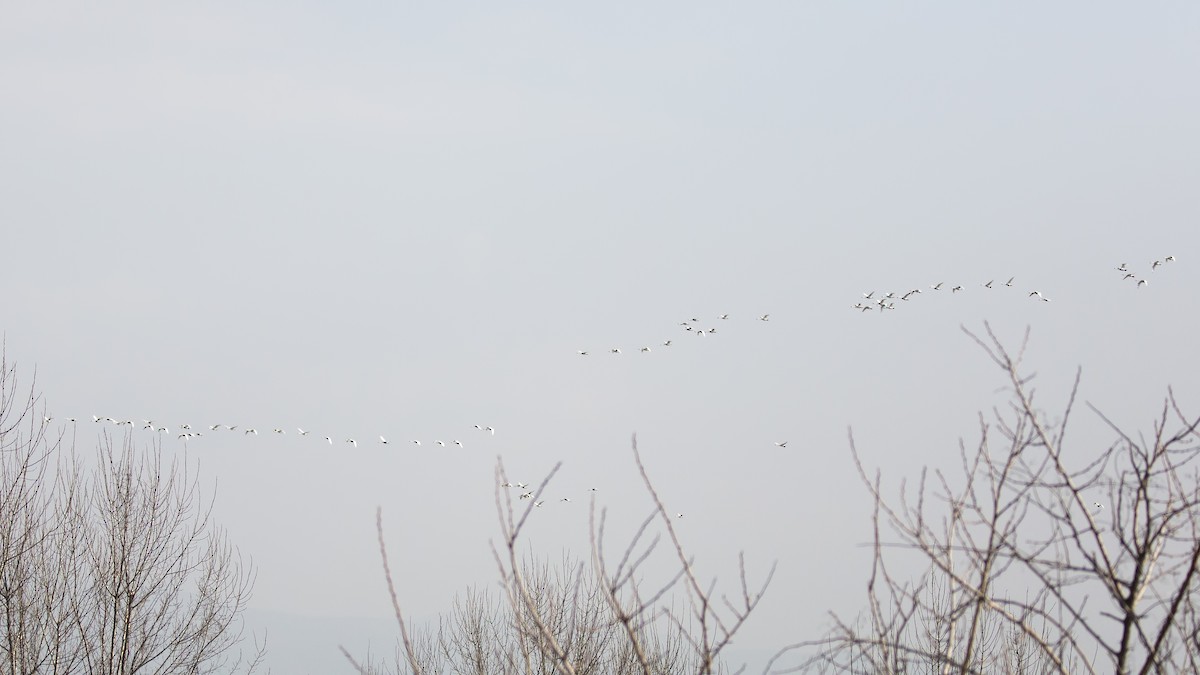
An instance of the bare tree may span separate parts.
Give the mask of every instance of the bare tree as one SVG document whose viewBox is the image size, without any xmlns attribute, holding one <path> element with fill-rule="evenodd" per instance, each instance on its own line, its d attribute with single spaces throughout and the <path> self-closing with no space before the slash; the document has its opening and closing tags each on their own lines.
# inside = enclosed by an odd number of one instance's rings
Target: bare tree
<svg viewBox="0 0 1200 675">
<path fill-rule="evenodd" d="M 197 674 L 239 669 L 253 671 L 264 653 L 260 646 L 244 663 L 235 648 L 242 640 L 241 616 L 253 583 L 253 572 L 210 518 L 211 502 L 202 500 L 199 484 L 185 461 L 163 463 L 160 448 L 136 451 L 127 432 L 119 445 L 103 437 L 96 462 L 86 462 L 65 446 L 63 432 L 51 437 L 48 415 L 34 388 L 18 389 L 14 369 L 0 356 L 0 672 L 19 674 Z"/>
<path fill-rule="evenodd" d="M 1073 411 L 1080 381 L 1079 371 L 1060 418 L 1052 424 L 1037 404 L 1021 359 L 1029 336 L 1016 354 L 1008 352 L 985 323 L 986 339 L 967 332 L 1002 371 L 1012 396 L 1007 409 L 993 411 L 991 421 L 981 415 L 979 441 L 971 447 L 959 444 L 960 476 L 937 470 L 923 471 L 913 492 L 902 483 L 898 500 L 886 498 L 879 473 L 865 470 L 851 434 L 850 443 L 859 473 L 874 501 L 873 565 L 867 586 L 867 610 L 854 622 L 834 617 L 835 628 L 802 668 L 880 673 L 936 672 L 941 673 L 1175 673 L 1200 671 L 1197 613 L 1200 548 L 1200 449 L 1193 445 L 1200 419 L 1184 416 L 1170 389 L 1148 436 L 1126 433 L 1091 404 L 1087 405 L 1114 436 L 1110 445 L 1097 451 L 1071 451 L 1065 443 L 1067 423 Z M 915 563 L 924 571 L 913 580 L 893 571 Z"/>
<path fill-rule="evenodd" d="M 708 675 L 726 672 L 720 655 L 756 606 L 771 578 L 753 593 L 747 585 L 743 562 L 740 594 L 735 602 L 715 596 L 715 581 L 702 586 L 676 530 L 641 461 L 634 438 L 634 460 L 655 508 L 636 530 L 615 568 L 603 555 L 607 514 L 592 501 L 590 521 L 592 556 L 587 565 L 569 557 L 552 566 L 521 550 L 522 533 L 537 501 L 560 467 L 556 466 L 520 510 L 505 490 L 495 490 L 502 543 L 492 546 L 502 589 L 499 599 L 486 592 L 472 591 L 457 600 L 449 614 L 443 617 L 436 633 L 411 631 L 398 602 L 384 542 L 381 515 L 376 518 L 385 575 L 402 641 L 394 663 L 390 668 L 366 659 L 361 664 L 342 648 L 344 654 L 360 673 L 458 673 L 520 675 L 672 675 L 689 672 Z M 680 569 L 650 592 L 643 592 L 643 565 L 653 555 L 661 536 L 649 537 L 653 524 L 661 524 Z M 497 486 L 509 484 L 501 462 L 495 473 Z M 672 592 L 680 584 L 684 590 L 680 603 Z"/>
</svg>

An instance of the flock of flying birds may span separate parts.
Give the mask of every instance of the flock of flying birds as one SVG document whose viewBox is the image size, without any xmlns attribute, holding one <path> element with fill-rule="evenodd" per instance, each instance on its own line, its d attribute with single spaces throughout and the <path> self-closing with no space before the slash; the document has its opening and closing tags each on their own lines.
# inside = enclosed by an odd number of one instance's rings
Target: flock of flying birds
<svg viewBox="0 0 1200 675">
<path fill-rule="evenodd" d="M 896 299 L 905 302 L 924 291 L 918 287 L 903 293 L 870 291 L 862 294 L 862 299 L 851 307 L 864 313 L 869 311 L 878 310 L 881 314 L 896 307 Z M 1122 280 L 1132 280 L 1138 288 L 1148 286 L 1148 280 L 1131 271 L 1127 263 L 1122 263 L 1115 269 L 1123 275 Z M 952 295 L 965 290 L 961 284 L 949 286 L 944 282 L 938 282 L 928 286 L 930 291 L 948 290 Z M 1003 288 L 1013 288 L 1015 276 L 1000 284 L 996 278 L 980 284 L 984 289 Z M 1152 272 L 1167 264 L 1172 263 L 1176 260 L 1172 254 L 1164 258 L 1152 261 L 1150 266 Z M 1038 290 L 1031 290 L 1026 296 L 1044 302 L 1051 301 Z"/>
<path fill-rule="evenodd" d="M 204 430 L 194 428 L 189 424 L 183 423 L 176 426 L 177 438 L 186 441 L 222 433 L 239 433 L 243 436 L 259 436 L 259 430 L 254 427 L 241 427 L 237 425 L 213 424 L 207 426 L 207 435 Z M 166 426 L 161 426 L 153 420 L 142 419 L 140 425 L 133 420 L 91 415 L 92 422 L 99 424 L 109 424 L 133 429 L 137 427 L 160 434 L 172 435 L 172 430 Z M 500 484 L 501 488 L 520 489 L 519 500 L 535 500 L 536 494 L 529 484 L 523 482 L 511 483 L 507 482 Z M 489 425 L 474 424 L 473 429 L 494 436 L 495 428 Z M 288 434 L 287 430 L 277 427 L 263 432 L 281 436 Z M 357 449 L 359 444 L 355 438 L 347 438 L 342 442 Z M 381 434 L 375 444 L 385 446 L 392 443 Z M 310 431 L 297 427 L 295 434 L 302 437 L 311 435 Z M 451 445 L 460 448 L 465 448 L 465 444 L 460 440 L 452 440 Z M 42 418 L 47 425 L 57 419 L 51 415 L 46 415 Z M 533 506 L 539 508 L 546 503 L 544 499 L 531 502 Z M 69 417 L 64 420 L 75 425 L 81 418 Z M 435 439 L 434 444 L 440 447 L 448 447 L 446 442 Z M 568 503 L 572 501 L 568 496 L 557 499 L 558 503 Z M 330 446 L 334 445 L 333 437 L 326 435 L 324 439 Z M 423 443 L 418 439 L 414 439 L 409 442 L 420 447 Z M 774 443 L 780 447 L 786 447 L 787 441 Z M 683 518 L 683 513 L 676 513 L 675 518 Z M 591 488 L 589 492 L 597 492 L 597 488 Z"/>
<path fill-rule="evenodd" d="M 177 438 L 185 441 L 197 439 L 217 433 L 239 432 L 244 436 L 259 436 L 259 428 L 246 426 L 218 424 L 209 425 L 206 432 L 202 429 L 194 429 L 189 423 L 176 426 Z M 104 423 L 120 426 L 127 426 L 132 429 L 138 426 L 142 429 L 168 435 L 173 433 L 169 427 L 148 419 L 141 420 L 140 425 L 129 419 L 121 419 L 92 415 L 93 423 Z M 474 424 L 474 429 L 491 435 L 495 434 L 494 426 Z M 282 436 L 288 433 L 285 429 L 276 427 L 264 432 Z M 350 437 L 340 442 L 356 448 L 360 445 L 357 439 Z M 375 444 L 387 446 L 392 443 L 381 434 Z M 310 436 L 311 432 L 302 428 L 297 428 L 295 434 L 302 437 Z M 323 438 L 331 447 L 336 442 L 332 436 L 319 436 L 315 438 Z M 463 441 L 455 439 L 449 444 L 460 448 L 466 447 Z M 434 444 L 440 447 L 447 447 L 447 442 L 435 439 Z M 51 423 L 55 418 L 47 414 L 44 418 L 45 423 Z M 410 443 L 421 447 L 422 441 L 414 438 Z M 75 423 L 80 420 L 75 417 L 68 417 L 65 421 Z"/>
<path fill-rule="evenodd" d="M 713 335 L 718 332 L 716 327 L 711 327 L 706 329 L 699 326 L 701 319 L 696 316 L 678 324 L 684 328 L 685 333 L 698 336 Z M 611 354 L 621 354 L 622 350 L 618 347 L 612 347 L 606 351 Z M 757 317 L 757 321 L 768 322 L 771 314 L 764 314 Z M 661 347 L 671 347 L 674 343 L 673 339 L 667 339 L 661 343 Z M 640 347 L 640 353 L 649 353 L 653 350 L 650 345 Z M 591 350 L 577 350 L 577 354 L 581 356 L 590 356 Z M 716 319 L 723 321 L 730 319 L 730 314 L 721 314 Z"/>
<path fill-rule="evenodd" d="M 903 293 L 870 291 L 863 294 L 863 300 L 858 301 L 852 308 L 864 312 L 878 310 L 881 314 L 896 307 L 896 301 L 906 302 L 923 292 L 919 287 Z M 240 427 L 236 425 L 212 424 L 207 427 L 208 434 L 240 432 L 244 436 L 259 436 L 257 427 Z M 679 324 L 686 332 L 697 336 L 712 335 L 718 332 L 716 327 L 700 328 L 700 318 L 694 317 Z M 176 426 L 178 440 L 187 441 L 202 438 L 207 433 L 186 423 Z M 1131 270 L 1127 263 L 1122 263 L 1114 269 L 1122 275 L 1122 280 L 1132 281 L 1138 287 L 1148 286 L 1148 280 Z M 521 490 L 519 500 L 534 500 L 536 495 L 527 483 L 505 483 L 499 487 Z M 132 420 L 93 415 L 91 421 L 133 428 L 138 425 Z M 140 424 L 141 429 L 169 435 L 173 432 L 168 426 L 160 425 L 153 420 L 145 419 Z M 947 286 L 943 281 L 929 285 L 930 292 L 948 290 L 952 295 L 965 290 L 962 285 Z M 994 279 L 979 285 L 986 289 L 1014 287 L 1015 276 L 1001 283 Z M 1162 259 L 1151 261 L 1150 268 L 1152 272 L 1167 264 L 1175 262 L 1173 254 Z M 474 430 L 494 436 L 495 430 L 493 426 L 475 424 Z M 1051 302 L 1039 290 L 1032 290 L 1026 296 L 1044 302 Z M 356 448 L 360 445 L 356 438 L 349 437 L 339 442 Z M 264 432 L 282 436 L 288 433 L 285 429 L 276 427 Z M 381 434 L 373 444 L 385 446 L 392 443 Z M 460 449 L 466 447 L 462 440 L 454 439 L 449 444 Z M 298 427 L 295 434 L 302 437 L 310 436 L 311 432 Z M 612 347 L 606 351 L 617 356 L 623 352 L 619 347 Z M 788 440 L 773 442 L 777 448 L 787 448 Z M 333 436 L 319 436 L 331 446 L 335 444 Z M 769 322 L 770 313 L 755 317 L 758 321 Z M 442 440 L 434 440 L 432 444 L 444 448 L 449 446 Z M 667 338 L 660 346 L 670 348 L 674 341 Z M 717 317 L 718 321 L 730 320 L 730 314 L 722 314 Z M 642 346 L 639 351 L 646 354 L 652 351 L 651 346 Z M 533 507 L 543 507 L 545 500 L 532 501 Z M 411 445 L 422 446 L 422 440 L 412 438 Z M 590 350 L 577 350 L 578 355 L 589 356 Z M 46 414 L 44 421 L 49 424 L 55 417 Z M 571 499 L 563 496 L 558 502 L 569 503 Z M 75 424 L 79 418 L 71 417 L 65 420 Z M 683 513 L 676 513 L 675 518 L 683 518 Z M 1098 502 L 1095 508 L 1104 508 Z"/>
</svg>

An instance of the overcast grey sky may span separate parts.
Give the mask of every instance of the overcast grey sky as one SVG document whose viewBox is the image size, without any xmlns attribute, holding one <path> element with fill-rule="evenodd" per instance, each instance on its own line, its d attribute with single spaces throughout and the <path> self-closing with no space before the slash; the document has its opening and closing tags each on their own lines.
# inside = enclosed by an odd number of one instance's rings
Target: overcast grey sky
<svg viewBox="0 0 1200 675">
<path fill-rule="evenodd" d="M 628 449 L 633 432 L 703 574 L 732 585 L 737 551 L 746 550 L 752 577 L 779 561 L 776 582 L 737 646 L 766 649 L 821 634 L 828 609 L 851 612 L 862 603 L 870 506 L 851 465 L 845 431 L 852 425 L 865 458 L 896 483 L 922 465 L 952 466 L 959 436 L 972 436 L 977 412 L 1001 401 L 999 374 L 959 329 L 989 322 L 1012 344 L 1031 327 L 1030 360 L 1052 411 L 1081 365 L 1084 398 L 1139 429 L 1149 425 L 1168 384 L 1197 411 L 1195 290 L 1200 286 L 1200 8 L 1194 3 L 772 3 L 391 3 L 209 3 L 202 5 L 9 4 L 0 10 L 0 309 L 9 357 L 37 379 L 52 414 L 285 428 L 288 435 L 209 435 L 186 448 L 217 495 L 216 516 L 259 569 L 250 628 L 271 630 L 276 672 L 345 672 L 335 645 L 363 649 L 358 620 L 388 616 L 375 545 L 372 511 L 383 506 L 406 608 L 432 618 L 465 586 L 493 584 L 493 465 L 500 454 L 514 479 L 533 483 L 562 460 L 547 506 L 537 513 L 529 538 L 538 554 L 586 553 L 587 489 L 626 527 L 648 513 Z M 864 292 L 925 290 L 890 312 L 852 310 Z M 1114 270 L 1123 261 L 1151 282 L 1139 289 Z M 677 324 L 694 317 L 717 334 L 695 337 Z M 79 447 L 93 447 L 97 425 L 79 426 Z M 1152 272 L 1149 263 L 1169 254 L 1177 261 Z M 183 453 L 182 441 L 167 439 L 163 452 Z"/>
</svg>

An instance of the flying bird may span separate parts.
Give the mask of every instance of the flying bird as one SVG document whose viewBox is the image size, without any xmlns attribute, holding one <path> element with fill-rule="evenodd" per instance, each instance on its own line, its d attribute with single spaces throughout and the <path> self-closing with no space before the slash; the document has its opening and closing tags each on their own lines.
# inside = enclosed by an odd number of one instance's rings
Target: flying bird
<svg viewBox="0 0 1200 675">
<path fill-rule="evenodd" d="M 1156 269 L 1163 264 L 1163 262 L 1159 260 L 1155 260 L 1152 264 L 1152 270 Z"/>
<path fill-rule="evenodd" d="M 381 435 L 379 438 L 381 443 L 385 445 L 389 443 L 388 442 L 386 438 Z"/>
<path fill-rule="evenodd" d="M 940 290 L 944 282 L 939 282 L 937 283 L 932 285 L 929 287 L 933 290 Z"/>
<path fill-rule="evenodd" d="M 1169 255 L 1163 259 L 1167 262 L 1173 262 L 1175 261 L 1175 257 L 1173 255 Z"/>
<path fill-rule="evenodd" d="M 647 347 L 642 347 L 640 351 L 644 353 L 648 353 L 651 351 L 650 347 L 646 346 Z M 700 332 L 703 333 L 703 331 Z"/>
<path fill-rule="evenodd" d="M 1010 287 L 1013 285 L 1013 281 L 1016 277 L 1010 277 L 1010 278 L 1005 284 L 1005 286 Z"/>
<path fill-rule="evenodd" d="M 354 447 L 357 448 L 357 443 L 355 439 L 349 438 L 345 441 L 349 443 Z"/>
<path fill-rule="evenodd" d="M 725 320 L 729 319 L 730 314 L 723 314 L 718 317 L 721 320 Z"/>
<path fill-rule="evenodd" d="M 332 438 L 330 436 L 326 436 L 325 438 L 330 446 L 331 445 L 333 444 Z"/>
<path fill-rule="evenodd" d="M 670 346 L 672 345 L 672 341 L 668 339 L 669 340 L 667 340 L 663 342 L 663 346 Z"/>
<path fill-rule="evenodd" d="M 992 284 L 994 283 L 994 280 L 989 280 L 987 283 L 983 284 L 983 287 L 990 289 L 992 288 Z"/>
<path fill-rule="evenodd" d="M 285 434 L 284 430 L 280 428 L 275 428 L 274 430 L 273 428 L 273 432 L 277 434 Z"/>
<path fill-rule="evenodd" d="M 1145 279 L 1141 279 L 1137 281 L 1137 286 L 1140 287 L 1148 285 L 1148 281 Z"/>
<path fill-rule="evenodd" d="M 297 432 L 302 436 L 305 436 L 309 434 L 309 432 L 304 430 L 301 428 L 297 428 Z"/>
<path fill-rule="evenodd" d="M 960 285 L 956 285 L 951 289 L 953 294 L 954 293 L 963 290 L 963 287 Z"/>
<path fill-rule="evenodd" d="M 489 426 L 486 426 L 485 429 L 487 431 L 491 434 L 494 435 L 495 431 L 493 427 Z"/>
<path fill-rule="evenodd" d="M 774 445 L 782 448 L 786 448 L 788 443 L 788 441 L 782 441 L 780 442 L 775 442 Z"/>
<path fill-rule="evenodd" d="M 249 428 L 244 431 L 244 434 L 251 434 L 258 435 L 258 432 L 253 428 Z M 181 428 L 185 428 L 187 427 L 183 427 Z"/>
<path fill-rule="evenodd" d="M 420 440 L 418 440 L 414 439 L 413 441 L 412 439 L 412 443 L 418 446 L 422 445 L 421 444 Z"/>
<path fill-rule="evenodd" d="M 445 447 L 445 443 L 444 442 L 440 440 L 436 440 L 435 443 L 441 447 Z"/>
<path fill-rule="evenodd" d="M 580 355 L 585 355 L 583 356 L 589 355 L 589 352 L 585 350 L 578 350 L 577 354 L 578 353 Z"/>
<path fill-rule="evenodd" d="M 618 348 L 612 348 L 611 350 L 610 348 L 610 353 L 616 354 L 620 354 L 621 352 L 622 351 Z"/>
<path fill-rule="evenodd" d="M 458 440 L 454 440 L 453 443 L 457 446 L 461 448 L 463 448 L 464 447 L 462 442 Z"/>
<path fill-rule="evenodd" d="M 1123 272 L 1127 271 L 1127 263 L 1121 263 L 1116 269 L 1117 271 L 1121 271 Z"/>
<path fill-rule="evenodd" d="M 769 314 L 764 314 L 758 318 L 758 320 L 763 321 L 769 321 Z"/>
</svg>

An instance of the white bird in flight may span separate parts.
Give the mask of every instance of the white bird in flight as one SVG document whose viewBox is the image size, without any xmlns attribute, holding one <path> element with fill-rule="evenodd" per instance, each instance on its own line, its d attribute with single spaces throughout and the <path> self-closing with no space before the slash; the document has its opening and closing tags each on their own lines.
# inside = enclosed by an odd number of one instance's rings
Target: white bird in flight
<svg viewBox="0 0 1200 675">
<path fill-rule="evenodd" d="M 297 432 L 302 436 L 305 436 L 309 434 L 309 432 L 304 430 L 301 428 L 297 428 Z"/>
<path fill-rule="evenodd" d="M 251 434 L 258 435 L 258 433 L 256 429 L 252 428 L 249 428 L 244 431 L 244 434 Z"/>
<path fill-rule="evenodd" d="M 585 350 L 577 350 L 578 354 L 581 355 L 585 355 L 583 356 L 589 355 L 589 352 Z"/>
<path fill-rule="evenodd" d="M 284 430 L 280 428 L 276 428 L 272 430 L 274 431 L 273 432 L 277 434 L 285 434 Z"/>
<path fill-rule="evenodd" d="M 387 445 L 388 443 L 387 439 L 381 435 L 380 437 L 379 435 L 379 439 L 382 444 Z"/>
<path fill-rule="evenodd" d="M 418 440 L 414 439 L 413 441 L 412 439 L 412 443 L 418 446 L 422 445 L 421 444 L 420 440 Z"/>
<path fill-rule="evenodd" d="M 440 446 L 443 447 L 445 447 L 445 443 L 444 442 L 440 440 L 436 440 L 435 443 Z"/>
<path fill-rule="evenodd" d="M 463 448 L 464 447 L 462 442 L 458 440 L 454 440 L 453 443 L 457 446 L 461 448 Z"/>
<path fill-rule="evenodd" d="M 494 435 L 495 431 L 493 427 L 489 426 L 486 426 L 485 429 L 487 431 L 491 434 Z"/>
<path fill-rule="evenodd" d="M 333 444 L 332 438 L 330 436 L 326 436 L 325 438 L 330 446 L 331 445 Z"/>
<path fill-rule="evenodd" d="M 354 447 L 357 448 L 357 443 L 355 439 L 349 438 L 345 441 L 349 443 Z"/>
<path fill-rule="evenodd" d="M 1042 296 L 1040 292 L 1035 290 L 1030 293 L 1028 297 L 1033 297 L 1035 296 L 1042 300 L 1042 301 L 1049 302 L 1049 299 Z"/>
<path fill-rule="evenodd" d="M 774 443 L 774 445 L 782 448 L 786 448 L 788 443 L 788 441 L 779 441 Z"/>
<path fill-rule="evenodd" d="M 622 351 L 618 348 L 612 348 L 611 350 L 610 348 L 610 353 L 616 354 L 620 354 L 621 352 Z"/>
<path fill-rule="evenodd" d="M 769 321 L 769 314 L 765 314 L 761 316 L 759 318 L 760 321 Z"/>
</svg>

